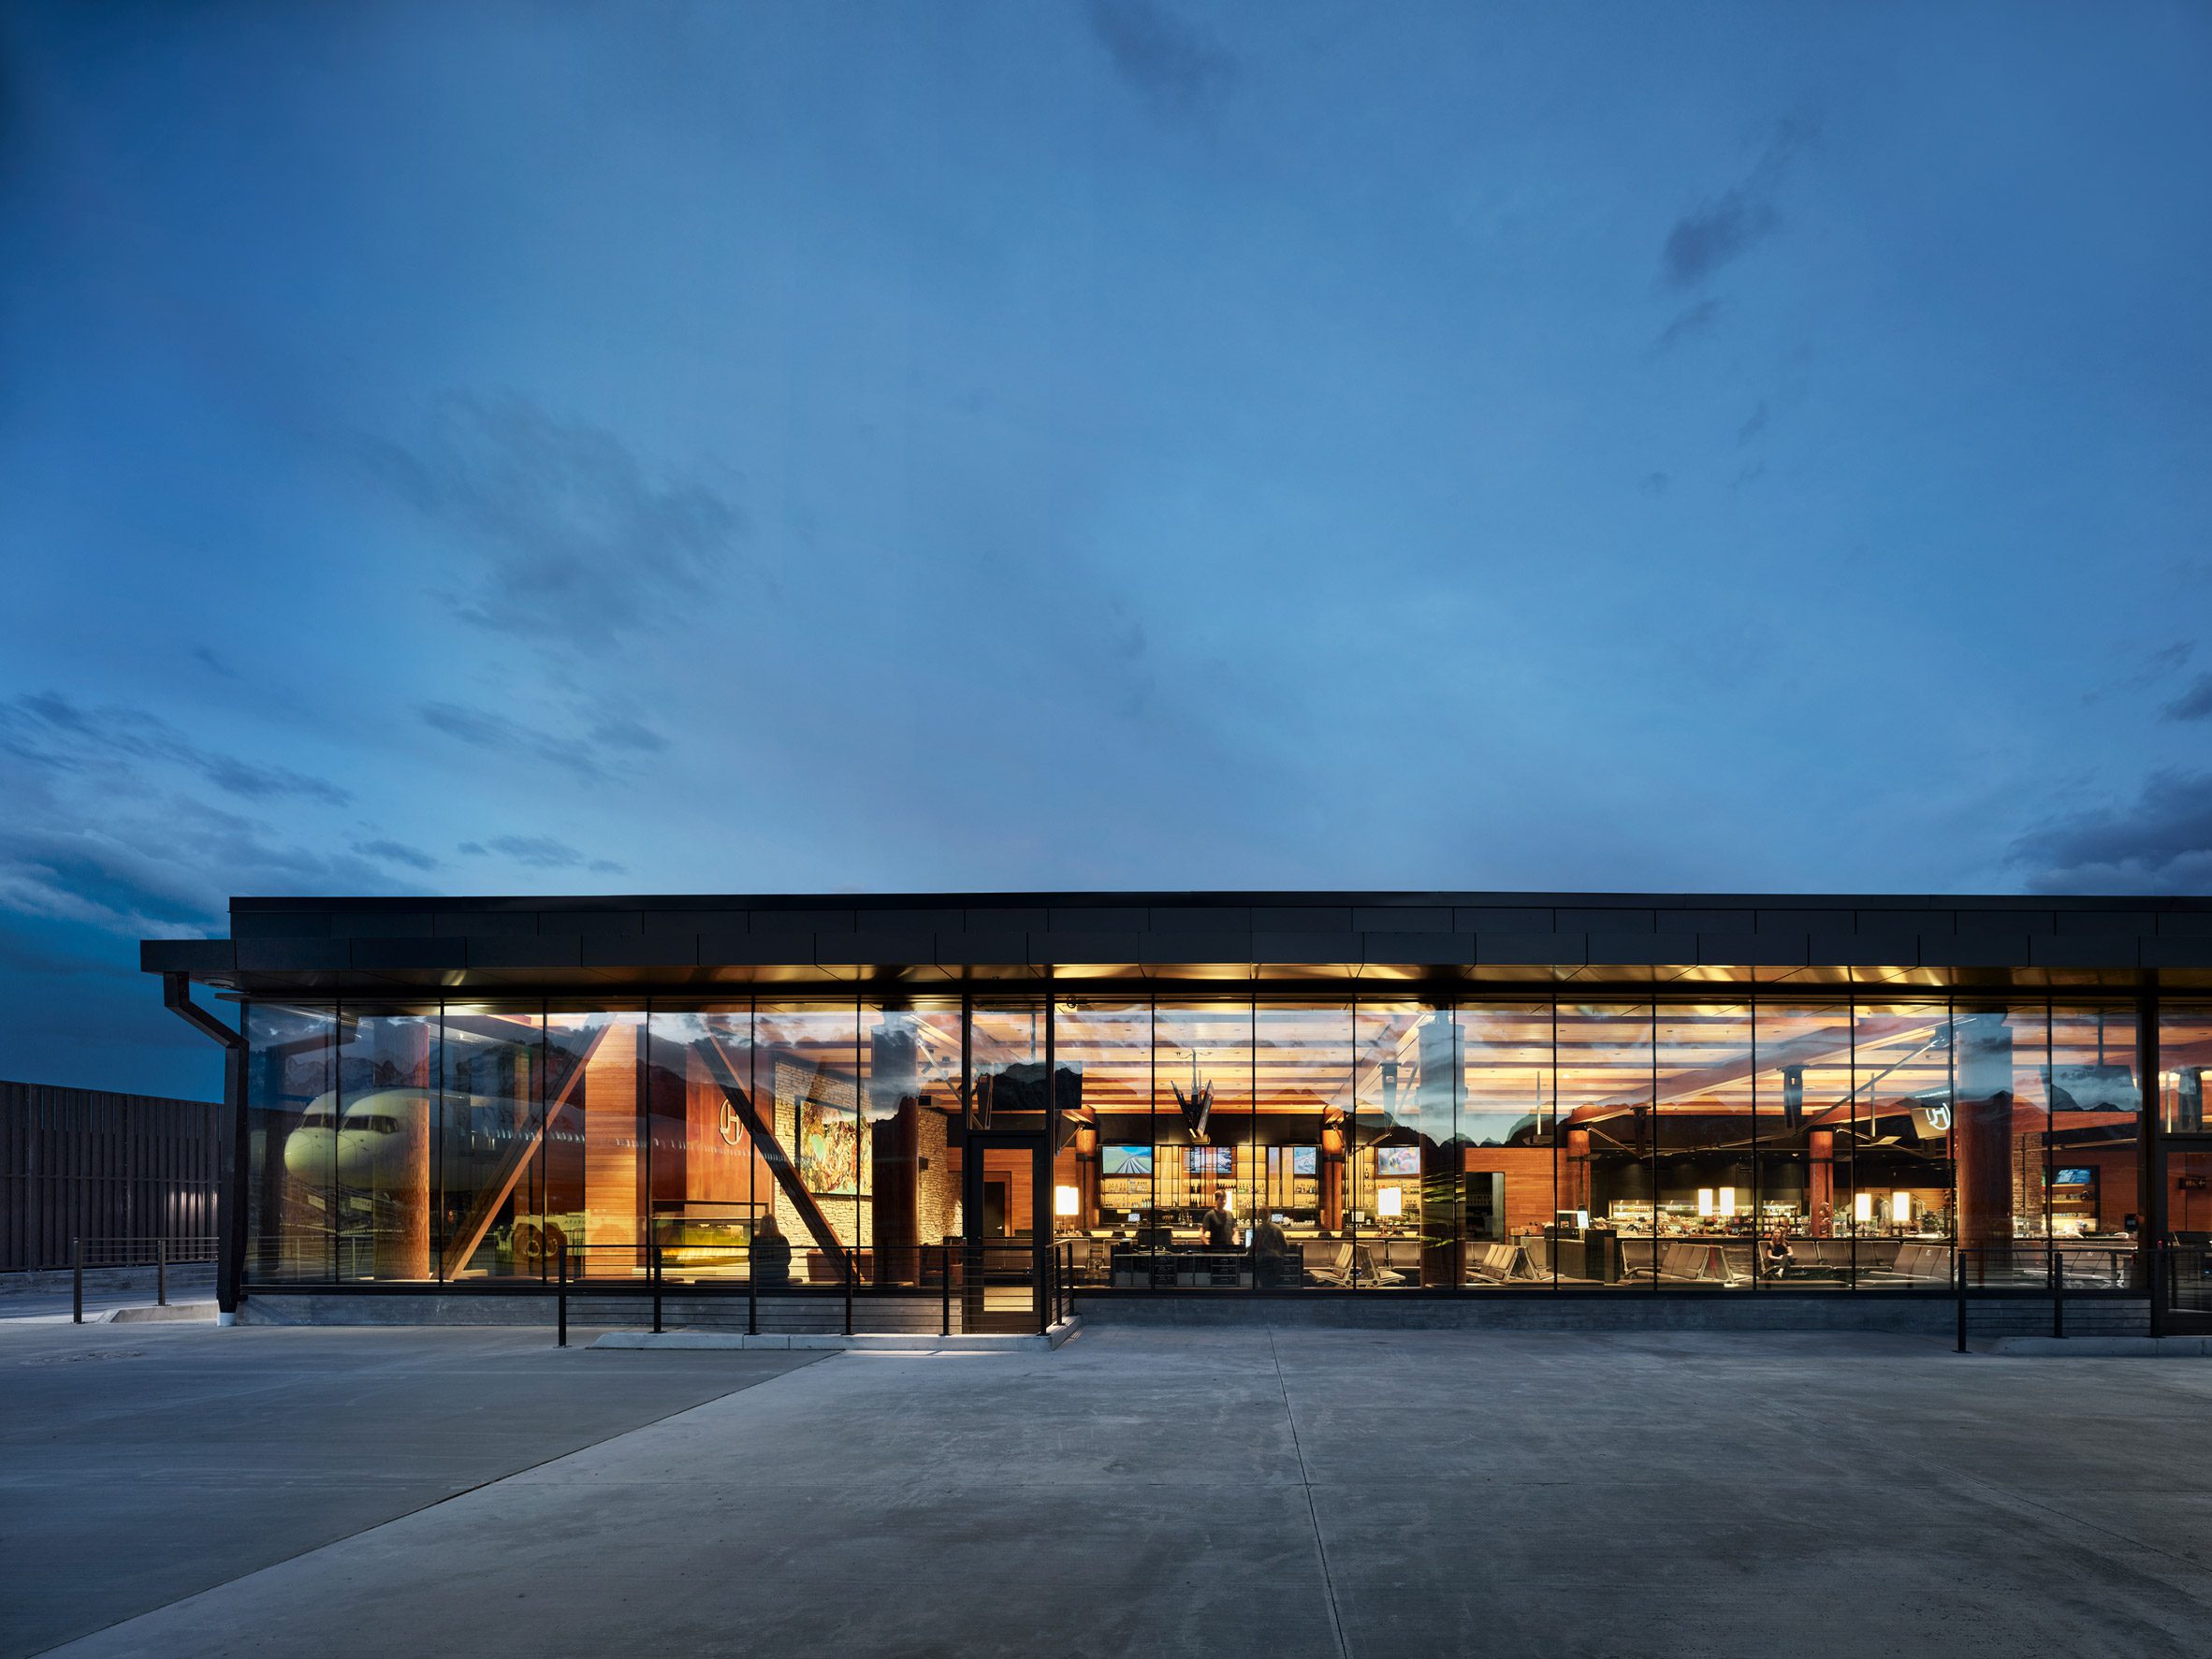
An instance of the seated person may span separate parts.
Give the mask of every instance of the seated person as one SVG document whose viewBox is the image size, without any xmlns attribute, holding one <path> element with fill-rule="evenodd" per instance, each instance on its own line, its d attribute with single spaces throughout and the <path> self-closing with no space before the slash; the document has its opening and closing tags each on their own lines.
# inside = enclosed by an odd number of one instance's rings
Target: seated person
<svg viewBox="0 0 2212 1659">
<path fill-rule="evenodd" d="M 1205 1247 L 1212 1250 L 1229 1250 L 1236 1248 L 1236 1231 L 1234 1218 L 1229 1208 L 1229 1194 L 1226 1188 L 1216 1188 L 1214 1194 L 1214 1203 L 1201 1215 L 1200 1224 Z"/>
<path fill-rule="evenodd" d="M 1259 1277 L 1263 1284 L 1283 1283 L 1288 1273 L 1288 1241 L 1281 1227 L 1271 1215 L 1262 1218 L 1254 1230 L 1253 1242 Z"/>
<path fill-rule="evenodd" d="M 772 1212 L 760 1216 L 754 1228 L 751 1242 L 751 1269 L 755 1284 L 764 1288 L 776 1288 L 788 1287 L 791 1281 L 792 1245 L 781 1232 Z"/>
<path fill-rule="evenodd" d="M 1785 1228 L 1778 1223 L 1767 1241 L 1763 1252 L 1763 1259 L 1767 1273 L 1773 1277 L 1783 1276 L 1795 1263 L 1795 1258 Z"/>
</svg>

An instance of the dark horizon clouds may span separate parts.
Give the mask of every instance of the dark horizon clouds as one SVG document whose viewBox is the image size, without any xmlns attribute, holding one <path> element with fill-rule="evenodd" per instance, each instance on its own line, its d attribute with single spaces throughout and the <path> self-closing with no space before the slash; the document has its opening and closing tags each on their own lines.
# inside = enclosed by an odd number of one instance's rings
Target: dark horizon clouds
<svg viewBox="0 0 2212 1659">
<path fill-rule="evenodd" d="M 133 972 L 138 937 L 216 930 L 233 893 L 1288 887 L 2201 892 L 2212 875 L 2206 687 L 2193 618 L 2210 594 L 2212 18 L 2189 5 L 1620 7 L 1070 0 L 1066 5 L 437 7 L 11 7 L 0 19 L 0 456 L 10 604 L 0 615 L 0 1075 L 204 1093 L 217 1070 Z"/>
</svg>

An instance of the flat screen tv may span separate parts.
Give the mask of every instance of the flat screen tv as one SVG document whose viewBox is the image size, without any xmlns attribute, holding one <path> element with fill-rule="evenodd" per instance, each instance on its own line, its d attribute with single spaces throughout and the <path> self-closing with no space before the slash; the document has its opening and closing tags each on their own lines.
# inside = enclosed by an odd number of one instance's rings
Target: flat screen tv
<svg viewBox="0 0 2212 1659">
<path fill-rule="evenodd" d="M 1150 1177 L 1153 1172 L 1154 1149 L 1148 1145 L 1109 1145 L 1102 1148 L 1102 1174 L 1106 1176 Z"/>
<path fill-rule="evenodd" d="M 2052 1184 L 2056 1186 L 2086 1186 L 2095 1184 L 2095 1170 L 2088 1167 L 2070 1167 L 2054 1170 Z"/>
<path fill-rule="evenodd" d="M 1193 1147 L 1188 1149 L 1188 1171 L 1193 1178 L 1216 1177 L 1227 1177 L 1232 1174 L 1232 1151 L 1227 1147 Z"/>
<path fill-rule="evenodd" d="M 1413 1176 L 1420 1173 L 1419 1148 L 1416 1146 L 1385 1146 L 1376 1149 L 1376 1171 L 1379 1176 Z"/>
<path fill-rule="evenodd" d="M 1291 1172 L 1293 1176 L 1313 1176 L 1317 1174 L 1317 1148 L 1310 1145 L 1291 1148 Z"/>
</svg>

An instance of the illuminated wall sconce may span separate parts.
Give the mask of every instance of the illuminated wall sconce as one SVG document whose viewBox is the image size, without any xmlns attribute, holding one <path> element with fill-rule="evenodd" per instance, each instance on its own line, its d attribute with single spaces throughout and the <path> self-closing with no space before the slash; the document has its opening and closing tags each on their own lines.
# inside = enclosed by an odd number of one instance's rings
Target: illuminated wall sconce
<svg viewBox="0 0 2212 1659">
<path fill-rule="evenodd" d="M 1697 1192 L 1696 1204 L 1696 1213 L 1700 1218 L 1710 1217 L 1716 1214 L 1717 1205 L 1714 1188 L 1699 1188 Z"/>
<path fill-rule="evenodd" d="M 1058 1185 L 1054 1187 L 1054 1206 L 1055 1215 L 1062 1218 L 1074 1217 L 1080 1214 L 1081 1201 L 1079 1189 L 1073 1186 Z"/>
<path fill-rule="evenodd" d="M 1870 1224 L 1873 1218 L 1873 1195 L 1870 1192 L 1861 1191 L 1855 1196 L 1854 1203 L 1854 1215 L 1855 1223 Z"/>
<path fill-rule="evenodd" d="M 1718 1189 L 1718 1215 L 1724 1218 L 1732 1217 L 1736 1212 L 1736 1191 L 1732 1186 Z"/>
<path fill-rule="evenodd" d="M 1899 1190 L 1890 1194 L 1890 1217 L 1893 1223 L 1901 1226 L 1909 1225 L 1913 1218 L 1913 1202 L 1911 1193 Z"/>
<path fill-rule="evenodd" d="M 1403 1191 L 1396 1187 L 1387 1187 L 1377 1193 L 1377 1215 L 1387 1220 L 1395 1220 L 1403 1215 Z"/>
</svg>

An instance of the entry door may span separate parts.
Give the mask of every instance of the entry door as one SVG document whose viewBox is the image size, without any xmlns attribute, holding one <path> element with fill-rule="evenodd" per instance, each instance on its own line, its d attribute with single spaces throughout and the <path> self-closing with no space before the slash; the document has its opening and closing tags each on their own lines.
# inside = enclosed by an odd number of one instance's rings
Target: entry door
<svg viewBox="0 0 2212 1659">
<path fill-rule="evenodd" d="M 2165 1152 L 2166 1227 L 2172 1243 L 2164 1257 L 2163 1283 L 2153 1287 L 2152 1293 L 2164 1301 L 2165 1329 L 2176 1332 L 2212 1332 L 2212 1142 L 2169 1142 Z"/>
<path fill-rule="evenodd" d="M 971 1131 L 967 1138 L 964 1156 L 962 1209 L 967 1247 L 963 1327 L 968 1331 L 1033 1332 L 1041 1329 L 1046 1253 L 1051 1244 L 1050 1177 L 1041 1136 Z"/>
</svg>

